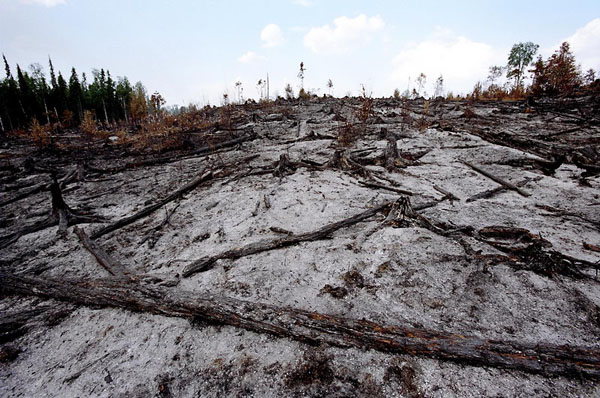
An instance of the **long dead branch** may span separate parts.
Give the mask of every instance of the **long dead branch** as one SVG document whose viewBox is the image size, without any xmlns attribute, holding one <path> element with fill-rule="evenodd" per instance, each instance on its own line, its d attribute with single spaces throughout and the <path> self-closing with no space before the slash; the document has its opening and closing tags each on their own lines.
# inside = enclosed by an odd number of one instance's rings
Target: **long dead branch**
<svg viewBox="0 0 600 398">
<path fill-rule="evenodd" d="M 196 188 L 200 184 L 213 178 L 213 172 L 206 172 L 198 178 L 187 184 L 164 199 L 153 205 L 149 206 L 134 214 L 123 218 L 97 231 L 91 235 L 91 239 L 95 239 L 132 223 L 152 213 L 163 206 Z"/>
<path fill-rule="evenodd" d="M 314 344 L 326 344 L 339 347 L 354 347 L 392 353 L 428 357 L 475 366 L 485 366 L 522 371 L 549 376 L 586 377 L 596 379 L 600 378 L 600 350 L 594 348 L 541 343 L 537 344 L 492 340 L 424 329 L 382 325 L 365 320 L 358 320 L 296 309 L 209 295 L 200 295 L 136 283 L 126 283 L 121 279 L 106 279 L 90 281 L 80 281 L 48 278 L 42 279 L 0 272 L 0 293 L 57 299 L 80 305 L 99 307 L 112 307 L 167 316 L 201 320 L 211 323 L 222 324 Z"/>
<path fill-rule="evenodd" d="M 531 196 L 530 194 L 524 191 L 515 185 L 508 182 L 470 163 L 466 161 L 462 161 L 462 163 L 468 166 L 477 172 L 483 175 L 500 184 L 508 189 L 513 190 L 525 197 Z"/>
<path fill-rule="evenodd" d="M 239 137 L 210 145 L 180 154 L 155 158 L 146 160 L 135 161 L 124 164 L 126 165 L 110 168 L 102 169 L 93 167 L 89 165 L 87 167 L 89 170 L 97 173 L 117 173 L 136 168 L 160 165 L 175 162 L 187 158 L 212 154 L 221 149 L 234 147 L 242 143 L 255 139 L 258 136 L 253 131 Z"/>
<path fill-rule="evenodd" d="M 324 239 L 328 237 L 334 232 L 342 228 L 350 226 L 369 218 L 391 205 L 394 202 L 387 202 L 343 220 L 329 224 L 315 231 L 296 235 L 288 236 L 272 240 L 264 240 L 238 248 L 229 250 L 217 255 L 205 257 L 192 262 L 183 271 L 183 277 L 189 277 L 199 272 L 205 271 L 211 268 L 217 260 L 224 259 L 237 259 L 242 257 L 293 245 L 307 241 L 312 241 Z"/>
<path fill-rule="evenodd" d="M 84 230 L 75 226 L 74 231 L 82 244 L 96 259 L 100 265 L 112 275 L 119 277 L 128 277 L 130 273 L 123 265 L 114 259 L 95 242 L 88 237 Z"/>
<path fill-rule="evenodd" d="M 70 208 L 64 201 L 59 183 L 55 181 L 50 187 L 52 203 L 52 212 L 47 218 L 39 222 L 27 225 L 20 230 L 4 236 L 0 237 L 0 249 L 4 248 L 17 241 L 22 236 L 49 228 L 58 225 L 60 234 L 65 234 L 68 226 L 83 223 L 101 222 L 105 219 L 95 216 L 81 214 Z"/>
</svg>

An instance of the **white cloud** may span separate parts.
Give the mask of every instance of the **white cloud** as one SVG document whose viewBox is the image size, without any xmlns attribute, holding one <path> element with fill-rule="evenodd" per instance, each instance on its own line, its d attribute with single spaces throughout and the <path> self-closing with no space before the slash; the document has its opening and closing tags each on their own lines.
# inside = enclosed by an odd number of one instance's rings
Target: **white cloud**
<svg viewBox="0 0 600 398">
<path fill-rule="evenodd" d="M 278 25 L 274 24 L 268 24 L 261 30 L 260 37 L 263 42 L 263 47 L 275 47 L 280 45 L 284 43 L 284 37 L 281 29 Z"/>
<path fill-rule="evenodd" d="M 304 37 L 304 45 L 316 53 L 345 53 L 362 46 L 371 41 L 375 33 L 382 30 L 386 24 L 379 15 L 370 18 L 363 14 L 353 18 L 349 18 L 345 16 L 339 17 L 333 20 L 334 27 L 327 25 L 312 28 Z"/>
<path fill-rule="evenodd" d="M 311 6 L 314 4 L 313 1 L 309 0 L 293 0 L 293 2 L 294 4 L 306 7 L 310 7 Z"/>
<path fill-rule="evenodd" d="M 581 63 L 584 73 L 588 68 L 600 69 L 600 18 L 596 18 L 578 30 L 571 36 L 564 40 L 565 41 L 569 42 L 572 51 L 576 58 L 577 62 Z M 558 44 L 554 50 L 558 49 L 559 45 Z"/>
<path fill-rule="evenodd" d="M 42 5 L 48 7 L 53 7 L 59 5 L 66 4 L 66 0 L 19 0 L 20 3 L 25 4 L 33 4 Z"/>
<path fill-rule="evenodd" d="M 252 51 L 248 51 L 243 55 L 238 58 L 238 61 L 242 63 L 248 64 L 260 62 L 261 62 L 267 59 L 266 58 Z"/>
<path fill-rule="evenodd" d="M 507 51 L 495 49 L 487 44 L 473 41 L 463 36 L 455 36 L 451 31 L 438 29 L 430 39 L 407 46 L 393 59 L 392 81 L 401 89 L 405 88 L 409 77 L 412 79 L 412 85 L 421 72 L 427 75 L 427 92 L 431 95 L 433 83 L 439 76 L 443 75 L 446 89 L 455 93 L 470 92 L 477 81 L 484 81 L 488 74 L 489 67 L 493 65 L 504 65 Z"/>
</svg>

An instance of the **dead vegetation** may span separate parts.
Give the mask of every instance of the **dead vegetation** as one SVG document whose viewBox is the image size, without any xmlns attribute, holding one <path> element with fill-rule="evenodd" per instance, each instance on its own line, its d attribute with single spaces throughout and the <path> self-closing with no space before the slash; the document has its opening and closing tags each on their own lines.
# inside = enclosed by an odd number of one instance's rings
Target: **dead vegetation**
<svg viewBox="0 0 600 398">
<path fill-rule="evenodd" d="M 285 101 L 209 108 L 143 122 L 134 131 L 104 130 L 89 117 L 69 136 L 32 127 L 32 146 L 21 138 L 8 139 L 1 158 L 0 282 L 3 308 L 15 309 L 0 320 L 2 384 L 25 395 L 34 383 L 23 369 L 34 366 L 28 349 L 45 356 L 61 355 L 39 339 L 55 343 L 62 321 L 81 334 L 97 323 L 83 321 L 83 309 L 92 307 L 110 322 L 118 311 L 133 322 L 140 335 L 170 334 L 166 329 L 156 332 L 163 322 L 192 321 L 179 327 L 187 334 L 207 333 L 219 356 L 198 359 L 198 367 L 188 358 L 199 345 L 194 337 L 183 352 L 179 342 L 158 344 L 147 355 L 162 358 L 159 368 L 179 367 L 177 371 L 144 375 L 127 367 L 124 355 L 103 340 L 87 344 L 67 330 L 60 330 L 86 348 L 63 365 L 66 383 L 50 381 L 52 364 L 40 368 L 39 378 L 57 393 L 90 394 L 89 383 L 98 373 L 92 353 L 98 346 L 114 354 L 102 376 L 117 395 L 143 391 L 160 396 L 278 394 L 387 396 L 393 391 L 412 397 L 443 395 L 449 391 L 442 378 L 454 378 L 458 397 L 473 385 L 467 374 L 481 367 L 495 374 L 507 389 L 525 388 L 525 379 L 546 393 L 566 392 L 572 384 L 582 393 L 597 392 L 600 374 L 598 262 L 600 141 L 597 97 L 513 102 L 374 99 L 367 96 L 352 99 L 308 98 L 300 104 Z M 250 349 L 263 336 L 266 347 L 303 347 L 301 356 L 285 352 L 272 361 Z M 115 386 L 120 374 L 147 380 L 147 386 Z M 361 365 L 362 349 L 382 360 Z M 352 358 L 343 368 L 339 361 L 346 354 Z M 121 326 L 109 324 L 104 335 Z"/>
</svg>

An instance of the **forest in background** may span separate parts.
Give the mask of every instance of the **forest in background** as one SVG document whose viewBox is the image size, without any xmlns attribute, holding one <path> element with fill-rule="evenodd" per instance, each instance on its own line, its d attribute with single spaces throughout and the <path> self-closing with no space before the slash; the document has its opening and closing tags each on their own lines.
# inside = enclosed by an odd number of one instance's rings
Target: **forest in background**
<svg viewBox="0 0 600 398">
<path fill-rule="evenodd" d="M 79 76 L 74 66 L 67 81 L 61 71 L 55 72 L 51 59 L 48 60 L 49 81 L 40 64 L 31 64 L 28 72 L 17 65 L 13 69 L 3 54 L 5 76 L 0 82 L 0 131 L 5 132 L 11 131 L 30 132 L 35 136 L 45 133 L 81 126 L 85 130 L 93 132 L 99 129 L 108 130 L 130 126 L 145 129 L 143 122 L 150 119 L 151 128 L 157 128 L 156 123 L 164 114 L 165 99 L 156 91 L 150 96 L 141 81 L 132 85 L 126 76 L 113 78 L 108 70 L 94 68 L 90 82 L 85 72 Z M 433 98 L 452 100 L 517 100 L 532 96 L 573 96 L 599 91 L 600 84 L 593 69 L 582 72 L 567 42 L 563 43 L 557 51 L 545 60 L 540 55 L 534 60 L 539 46 L 530 42 L 516 44 L 511 48 L 506 66 L 490 66 L 487 81 L 476 83 L 472 91 L 465 95 L 455 95 L 451 92 L 445 93 L 443 76 L 437 77 Z M 395 99 L 411 99 L 428 96 L 423 90 L 427 76 L 421 74 L 416 80 L 413 88 L 402 93 L 397 89 L 392 93 Z M 296 98 L 290 84 L 285 88 L 286 98 L 290 100 L 295 98 L 309 99 L 314 95 L 303 88 L 305 65 L 301 63 L 298 75 L 302 86 Z M 176 113 L 195 111 L 197 107 L 190 106 L 171 109 Z M 237 82 L 238 103 L 243 103 L 241 82 Z M 223 94 L 223 105 L 230 105 L 229 97 Z M 270 97 L 261 95 L 260 101 L 269 101 Z M 265 84 L 264 79 L 259 79 L 258 84 Z M 363 87 L 363 97 L 368 96 Z M 327 84 L 331 88 L 332 84 L 330 79 Z"/>
</svg>

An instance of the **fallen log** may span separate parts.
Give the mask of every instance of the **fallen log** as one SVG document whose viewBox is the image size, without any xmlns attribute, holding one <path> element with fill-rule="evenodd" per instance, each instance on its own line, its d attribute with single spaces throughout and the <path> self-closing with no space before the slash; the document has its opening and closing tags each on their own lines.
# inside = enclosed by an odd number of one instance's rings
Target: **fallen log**
<svg viewBox="0 0 600 398">
<path fill-rule="evenodd" d="M 180 154 L 138 161 L 129 162 L 122 166 L 104 169 L 98 168 L 89 165 L 85 166 L 91 171 L 98 173 L 117 173 L 136 168 L 160 165 L 176 162 L 190 157 L 194 157 L 204 155 L 209 155 L 221 149 L 234 147 L 239 144 L 255 139 L 257 137 L 256 133 L 252 132 L 240 137 L 206 146 Z"/>
<path fill-rule="evenodd" d="M 31 329 L 35 327 L 46 327 L 55 325 L 75 310 L 74 306 L 62 303 L 36 305 L 35 307 L 21 311 L 8 311 L 0 315 L 0 345 L 12 341 L 25 334 Z"/>
<path fill-rule="evenodd" d="M 27 188 L 13 196 L 9 198 L 4 199 L 0 201 L 0 207 L 10 204 L 41 192 L 50 190 L 52 183 L 41 183 Z M 68 184 L 73 181 L 77 178 L 77 169 L 74 169 L 62 178 L 59 183 L 61 188 L 64 188 Z"/>
<path fill-rule="evenodd" d="M 184 268 L 182 276 L 187 278 L 199 272 L 206 271 L 210 269 L 218 259 L 237 259 L 242 257 L 289 246 L 308 241 L 312 241 L 324 239 L 328 237 L 334 232 L 342 228 L 350 226 L 367 219 L 390 206 L 394 202 L 387 202 L 343 220 L 329 224 L 315 231 L 306 233 L 282 237 L 272 240 L 264 240 L 238 248 L 229 250 L 214 256 L 207 256 L 194 261 Z"/>
<path fill-rule="evenodd" d="M 484 339 L 472 336 L 392 325 L 382 325 L 366 320 L 359 320 L 290 308 L 209 295 L 201 295 L 137 283 L 127 283 L 120 279 L 105 279 L 89 281 L 79 281 L 66 279 L 36 278 L 0 272 L 0 293 L 56 299 L 84 306 L 121 308 L 127 310 L 233 326 L 254 332 L 267 334 L 313 344 L 324 344 L 345 348 L 371 349 L 387 353 L 426 357 L 473 366 L 484 366 L 521 371 L 548 376 L 559 376 L 596 379 L 600 379 L 600 350 L 587 347 L 539 343 L 535 344 Z"/>
<path fill-rule="evenodd" d="M 206 172 L 198 178 L 187 184 L 164 199 L 153 205 L 151 205 L 132 215 L 123 218 L 97 231 L 91 235 L 91 239 L 96 239 L 106 234 L 130 224 L 146 216 L 151 214 L 158 209 L 196 188 L 200 184 L 209 180 L 214 176 L 212 172 Z"/>
<path fill-rule="evenodd" d="M 531 196 L 530 194 L 524 191 L 515 185 L 508 182 L 470 163 L 466 161 L 462 161 L 462 163 L 468 166 L 477 172 L 489 178 L 494 181 L 503 186 L 507 189 L 516 191 L 516 192 L 525 197 Z"/>
<path fill-rule="evenodd" d="M 82 244 L 96 259 L 100 265 L 112 275 L 123 278 L 129 276 L 130 272 L 120 263 L 114 259 L 107 253 L 95 242 L 90 239 L 83 229 L 76 227 L 75 226 L 74 231 Z"/>
<path fill-rule="evenodd" d="M 372 188 L 381 189 L 397 193 L 403 195 L 411 196 L 415 194 L 414 193 L 410 191 L 393 187 L 391 187 L 381 184 L 365 181 L 359 181 L 359 185 L 360 184 L 366 187 Z"/>
</svg>

